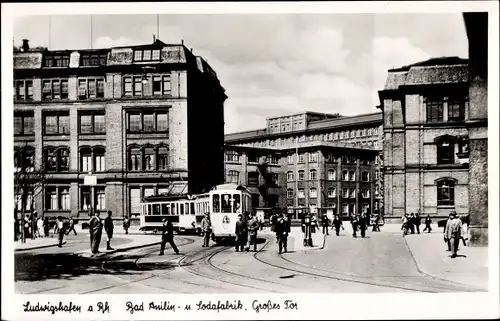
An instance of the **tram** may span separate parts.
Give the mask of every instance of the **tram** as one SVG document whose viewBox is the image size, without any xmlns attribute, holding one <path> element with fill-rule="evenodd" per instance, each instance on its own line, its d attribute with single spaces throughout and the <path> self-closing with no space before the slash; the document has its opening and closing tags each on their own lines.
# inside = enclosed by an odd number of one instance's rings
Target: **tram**
<svg viewBox="0 0 500 321">
<path fill-rule="evenodd" d="M 157 195 L 146 197 L 140 205 L 140 226 L 141 230 L 161 228 L 163 219 L 167 218 L 179 233 L 190 232 L 201 233 L 201 222 L 206 212 L 209 214 L 212 225 L 212 238 L 217 243 L 224 239 L 230 238 L 235 239 L 235 225 L 239 214 L 243 214 L 243 219 L 246 220 L 246 213 L 252 212 L 251 201 L 251 194 L 246 188 L 240 185 L 232 184 L 222 184 L 214 187 L 207 193 L 195 195 Z"/>
</svg>

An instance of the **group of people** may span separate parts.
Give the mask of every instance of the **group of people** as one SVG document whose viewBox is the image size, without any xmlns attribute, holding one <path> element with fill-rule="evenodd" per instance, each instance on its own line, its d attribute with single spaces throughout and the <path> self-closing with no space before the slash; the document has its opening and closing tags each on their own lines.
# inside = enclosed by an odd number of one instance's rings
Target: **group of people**
<svg viewBox="0 0 500 321">
<path fill-rule="evenodd" d="M 421 218 L 420 215 L 417 211 L 417 213 L 409 213 L 411 214 L 406 213 L 402 218 L 402 227 L 403 235 L 411 234 L 415 234 L 416 231 L 419 235 L 420 233 Z M 425 225 L 423 232 L 427 231 L 429 234 L 432 230 L 431 226 L 432 222 L 432 221 L 429 214 L 428 214 L 424 221 Z"/>
<path fill-rule="evenodd" d="M 107 250 L 114 250 L 111 246 L 111 241 L 113 237 L 114 227 L 112 216 L 112 211 L 107 211 L 107 216 L 103 221 L 100 217 L 100 210 L 95 210 L 93 215 L 88 222 L 90 235 L 90 245 L 92 254 L 96 254 L 99 253 L 99 247 L 101 240 L 103 227 L 105 231 L 107 238 Z M 127 217 L 124 220 L 124 227 L 127 235 L 128 233 L 129 221 Z"/>
<path fill-rule="evenodd" d="M 51 224 L 48 217 L 38 217 L 37 213 L 35 210 L 32 215 L 28 214 L 25 215 L 24 220 L 15 220 L 14 223 L 15 233 L 14 233 L 16 241 L 20 239 L 23 233 L 25 239 L 31 238 L 32 240 L 39 238 L 50 237 Z M 57 216 L 53 229 L 52 237 L 57 235 L 59 239 L 59 246 L 62 246 L 64 235 L 68 235 L 72 231 L 76 236 L 77 234 L 73 217 L 65 219 L 61 216 Z"/>
</svg>

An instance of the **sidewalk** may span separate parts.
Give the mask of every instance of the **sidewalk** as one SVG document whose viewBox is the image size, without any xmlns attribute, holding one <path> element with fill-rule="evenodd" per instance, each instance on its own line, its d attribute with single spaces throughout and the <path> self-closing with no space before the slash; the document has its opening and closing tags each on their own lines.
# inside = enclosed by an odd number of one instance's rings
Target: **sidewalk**
<svg viewBox="0 0 500 321">
<path fill-rule="evenodd" d="M 323 249 L 325 240 L 324 236 L 321 231 L 321 228 L 316 231 L 317 232 L 312 234 L 313 247 L 305 247 L 303 244 L 303 234 L 300 227 L 291 227 L 291 230 L 289 234 L 288 241 L 288 251 L 292 251 L 295 252 L 300 251 L 304 251 L 316 249 Z M 270 230 L 270 227 L 264 227 L 264 230 L 258 232 L 262 234 L 275 236 L 276 234 Z"/>
<path fill-rule="evenodd" d="M 43 248 L 51 247 L 56 246 L 60 243 L 58 243 L 58 238 L 56 237 L 46 237 L 44 238 L 37 238 L 34 240 L 30 239 L 26 239 L 26 243 L 22 243 L 21 241 L 15 241 L 14 243 L 14 247 L 16 252 L 20 251 L 24 251 Z M 67 243 L 67 241 L 63 241 L 63 245 Z"/>
<path fill-rule="evenodd" d="M 131 250 L 149 246 L 156 245 L 160 245 L 161 241 L 161 236 L 157 235 L 131 235 L 131 238 L 126 235 L 122 234 L 121 237 L 124 238 L 128 238 L 132 239 L 132 241 L 121 247 L 115 247 L 114 250 L 106 250 L 95 255 L 97 257 L 113 253 Z M 89 248 L 76 253 L 84 257 L 89 257 L 93 256 Z M 106 241 L 106 236 L 103 234 L 101 241 L 101 243 Z"/>
<path fill-rule="evenodd" d="M 466 247 L 461 243 L 459 248 L 458 257 L 453 259 L 450 252 L 446 251 L 447 247 L 444 242 L 442 233 L 416 234 L 406 236 L 405 240 L 412 255 L 420 271 L 431 276 L 442 279 L 488 290 L 488 247 Z"/>
</svg>

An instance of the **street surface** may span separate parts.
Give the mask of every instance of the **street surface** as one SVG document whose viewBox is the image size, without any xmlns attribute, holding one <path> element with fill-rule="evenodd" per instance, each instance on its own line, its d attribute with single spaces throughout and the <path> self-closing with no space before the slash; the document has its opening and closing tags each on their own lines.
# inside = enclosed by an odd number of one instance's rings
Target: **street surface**
<svg viewBox="0 0 500 321">
<path fill-rule="evenodd" d="M 403 237 L 398 233 L 368 233 L 366 238 L 352 238 L 347 228 L 339 236 L 331 235 L 326 237 L 324 248 L 310 249 L 295 249 L 290 245 L 289 252 L 279 256 L 275 237 L 269 233 L 260 233 L 257 252 L 235 252 L 234 247 L 230 245 L 203 247 L 201 237 L 184 235 L 174 237 L 181 253 L 177 256 L 168 245 L 164 256 L 158 256 L 159 246 L 146 243 L 140 248 L 126 250 L 128 243 L 147 236 L 118 234 L 113 240 L 112 247 L 124 249 L 111 253 L 105 253 L 106 242 L 104 236 L 100 246 L 104 254 L 94 257 L 82 255 L 82 251 L 88 250 L 89 243 L 88 233 L 80 233 L 76 236 L 70 235 L 62 248 L 51 247 L 15 252 L 15 280 L 16 292 L 27 294 L 41 293 L 48 294 L 136 293 L 140 294 L 153 293 L 298 293 L 302 292 L 363 293 L 403 292 L 407 293 L 472 292 L 486 290 L 477 286 L 462 284 L 434 277 L 421 272 Z M 301 234 L 295 234 L 289 238 L 289 244 L 300 244 L 293 239 Z M 447 254 L 442 246 L 439 250 L 445 258 Z M 413 235 L 411 237 L 428 237 L 431 235 Z M 160 236 L 153 236 L 156 242 L 160 241 Z"/>
</svg>

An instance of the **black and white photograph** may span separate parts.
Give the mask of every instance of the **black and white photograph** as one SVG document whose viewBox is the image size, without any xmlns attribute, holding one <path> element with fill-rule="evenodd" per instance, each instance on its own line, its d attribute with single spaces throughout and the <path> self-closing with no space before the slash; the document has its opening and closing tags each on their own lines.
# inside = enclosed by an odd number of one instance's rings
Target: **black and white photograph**
<svg viewBox="0 0 500 321">
<path fill-rule="evenodd" d="M 497 167 L 498 149 L 498 92 L 491 96 L 498 83 L 498 69 L 491 70 L 489 62 L 497 59 L 498 31 L 492 42 L 492 27 L 498 27 L 498 3 L 473 10 L 400 11 L 332 12 L 178 12 L 163 9 L 134 12 L 117 3 L 108 5 L 107 10 L 45 11 L 11 17 L 11 35 L 2 34 L 3 53 L 12 49 L 12 59 L 2 62 L 2 76 L 9 69 L 9 80 L 2 80 L 2 128 L 2 151 L 2 267 L 6 252 L 13 267 L 10 275 L 2 274 L 2 284 L 7 277 L 20 306 L 14 309 L 21 320 L 55 316 L 83 318 L 88 305 L 63 298 L 112 298 L 114 294 L 127 295 L 123 307 L 99 306 L 99 318 L 109 318 L 121 308 L 120 315 L 147 319 L 148 311 L 179 311 L 186 305 L 173 303 L 177 295 L 201 295 L 192 302 L 193 310 L 219 312 L 243 310 L 257 318 L 280 318 L 280 313 L 299 313 L 301 296 L 367 294 L 366 300 L 381 294 L 393 296 L 452 294 L 485 295 L 498 290 L 498 253 L 498 217 L 492 222 L 490 212 L 498 216 L 498 176 Z M 416 302 L 403 318 L 429 317 Z M 338 317 L 325 300 L 325 317 Z M 439 306 L 444 317 L 452 301 Z M 465 308 L 474 310 L 473 301 Z"/>
</svg>

